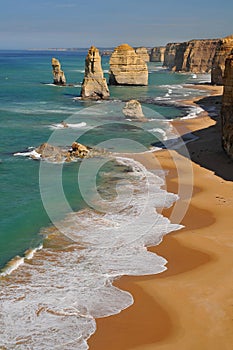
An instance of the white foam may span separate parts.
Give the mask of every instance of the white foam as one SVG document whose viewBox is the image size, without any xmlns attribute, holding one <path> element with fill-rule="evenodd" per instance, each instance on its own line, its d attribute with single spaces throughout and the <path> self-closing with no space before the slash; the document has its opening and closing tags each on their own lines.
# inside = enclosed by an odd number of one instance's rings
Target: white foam
<svg viewBox="0 0 233 350">
<path fill-rule="evenodd" d="M 77 349 L 84 350 L 88 349 L 87 340 L 95 331 L 96 327 L 94 318 L 102 317 L 118 313 L 133 303 L 133 298 L 129 293 L 112 286 L 112 282 L 116 277 L 124 275 L 149 275 L 165 271 L 166 260 L 149 251 L 144 247 L 158 244 L 164 235 L 182 226 L 171 224 L 169 220 L 156 212 L 156 208 L 169 207 L 178 197 L 161 189 L 164 183 L 164 171 L 159 171 L 155 173 L 149 172 L 143 165 L 130 158 L 116 157 L 118 164 L 129 167 L 129 171 L 121 172 L 116 182 L 117 197 L 110 201 L 92 198 L 93 206 L 98 210 L 85 209 L 79 212 L 69 214 L 63 221 L 56 223 L 59 230 L 72 240 L 66 249 L 58 249 L 46 248 L 29 254 L 23 258 L 14 266 L 21 267 L 6 279 L 1 279 L 0 304 L 0 328 L 4 330 L 0 345 L 5 346 L 10 349 L 15 347 L 20 340 L 20 349 L 61 349 L 68 350 Z M 109 173 L 105 173 L 106 179 L 105 184 L 109 179 Z M 87 162 L 95 162 L 94 158 Z"/>
<path fill-rule="evenodd" d="M 75 129 L 78 129 L 83 128 L 87 126 L 87 123 L 85 122 L 81 122 L 79 123 L 66 123 L 65 125 L 62 123 L 53 124 L 49 127 L 52 129 L 63 129 L 67 127 Z"/>
<path fill-rule="evenodd" d="M 33 151 L 23 152 L 19 152 L 12 154 L 15 156 L 32 157 L 30 158 L 39 159 L 37 160 L 41 159 L 41 154 L 40 154 L 34 150 Z"/>
</svg>

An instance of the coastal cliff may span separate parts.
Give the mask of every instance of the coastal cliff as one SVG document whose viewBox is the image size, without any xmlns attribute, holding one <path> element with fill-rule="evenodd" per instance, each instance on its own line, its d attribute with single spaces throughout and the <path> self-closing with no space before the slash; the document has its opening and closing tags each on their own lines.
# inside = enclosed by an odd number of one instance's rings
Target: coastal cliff
<svg viewBox="0 0 233 350">
<path fill-rule="evenodd" d="M 61 65 L 58 59 L 54 58 L 52 58 L 52 64 L 53 72 L 52 70 L 53 76 L 53 83 L 56 85 L 66 85 L 66 80 L 64 72 L 61 69 Z"/>
<path fill-rule="evenodd" d="M 224 89 L 222 101 L 221 117 L 222 121 L 222 144 L 224 149 L 229 156 L 233 159 L 233 53 L 226 60 L 225 67 L 225 71 L 223 80 L 224 84 Z"/>
<path fill-rule="evenodd" d="M 148 51 L 146 47 L 139 47 L 135 49 L 135 51 L 140 58 L 145 62 L 149 62 L 150 61 L 150 57 Z"/>
<path fill-rule="evenodd" d="M 207 39 L 205 40 L 192 40 L 187 42 L 179 43 L 171 43 L 167 44 L 165 52 L 164 65 L 165 66 L 174 71 L 179 72 L 205 73 L 209 73 L 211 71 L 213 59 L 215 54 L 219 39 Z"/>
<path fill-rule="evenodd" d="M 213 60 L 213 64 L 211 72 L 211 83 L 217 85 L 223 85 L 223 79 L 225 68 L 225 63 L 226 59 L 233 51 L 233 35 L 230 35 L 220 40 L 216 49 L 216 52 Z"/>
<path fill-rule="evenodd" d="M 147 65 L 144 60 L 142 60 L 132 47 L 127 44 L 122 44 L 114 49 L 114 51 L 111 56 L 110 61 L 109 84 L 114 85 L 148 85 L 148 70 Z"/>
<path fill-rule="evenodd" d="M 164 56 L 166 48 L 164 47 L 156 47 L 152 48 L 150 56 L 150 62 L 164 62 Z"/>
<path fill-rule="evenodd" d="M 104 77 L 103 72 L 101 65 L 101 59 L 99 51 L 95 46 L 91 46 L 86 57 L 85 64 L 85 74 L 81 89 L 81 98 L 88 98 L 101 99 L 109 97 L 109 91 L 106 80 Z"/>
</svg>

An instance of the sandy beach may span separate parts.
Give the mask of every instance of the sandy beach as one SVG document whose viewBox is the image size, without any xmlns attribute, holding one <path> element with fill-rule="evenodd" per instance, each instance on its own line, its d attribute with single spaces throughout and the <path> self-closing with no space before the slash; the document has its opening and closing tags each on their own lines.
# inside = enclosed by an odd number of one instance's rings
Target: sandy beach
<svg viewBox="0 0 233 350">
<path fill-rule="evenodd" d="M 233 258 L 232 249 L 233 243 L 232 232 L 233 194 L 233 163 L 223 152 L 221 146 L 221 128 L 219 116 L 222 88 L 203 85 L 202 88 L 208 91 L 209 96 L 185 102 L 191 104 L 195 103 L 203 108 L 205 112 L 201 113 L 197 118 L 173 121 L 173 125 L 182 136 L 191 133 L 198 138 L 186 144 L 190 158 L 182 149 L 172 150 L 163 150 L 150 154 L 137 157 L 149 170 L 159 163 L 162 169 L 169 171 L 166 180 L 166 189 L 171 192 L 180 194 L 180 198 L 172 208 L 163 210 L 163 214 L 168 217 L 174 222 L 181 219 L 184 228 L 166 236 L 161 244 L 150 249 L 168 260 L 167 271 L 157 275 L 142 277 L 124 277 L 113 283 L 118 287 L 131 293 L 135 300 L 134 304 L 129 308 L 114 316 L 97 320 L 97 331 L 88 342 L 91 350 L 219 350 L 232 350 L 233 338 Z M 188 199 L 191 190 L 191 200 Z"/>
</svg>

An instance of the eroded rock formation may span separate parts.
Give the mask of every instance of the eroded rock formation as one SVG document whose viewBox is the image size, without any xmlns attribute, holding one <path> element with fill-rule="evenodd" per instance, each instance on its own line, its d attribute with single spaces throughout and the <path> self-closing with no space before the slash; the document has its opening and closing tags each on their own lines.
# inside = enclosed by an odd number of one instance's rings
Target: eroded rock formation
<svg viewBox="0 0 233 350">
<path fill-rule="evenodd" d="M 66 80 L 64 72 L 61 69 L 61 65 L 58 59 L 54 58 L 52 58 L 52 64 L 53 72 L 52 70 L 53 75 L 53 79 L 54 79 L 53 83 L 56 85 L 66 85 Z"/>
<path fill-rule="evenodd" d="M 114 51 L 111 56 L 110 60 L 109 83 L 112 85 L 148 85 L 148 71 L 147 64 L 138 56 L 133 48 L 127 44 L 122 44 L 114 49 Z"/>
<path fill-rule="evenodd" d="M 224 149 L 229 156 L 233 159 L 233 53 L 226 60 L 225 67 L 225 71 L 223 80 L 224 84 L 224 89 L 222 101 L 221 117 L 222 121 L 222 144 Z"/>
<path fill-rule="evenodd" d="M 217 85 L 223 85 L 223 79 L 225 68 L 225 62 L 227 57 L 232 53 L 233 53 L 233 35 L 227 37 L 220 40 L 217 46 L 215 55 L 213 60 L 213 64 L 211 74 L 211 83 Z"/>
<path fill-rule="evenodd" d="M 136 100 L 131 100 L 127 102 L 126 103 L 122 111 L 125 116 L 126 117 L 135 120 L 143 122 L 146 122 L 147 120 L 144 115 L 142 109 L 140 102 Z"/>
<path fill-rule="evenodd" d="M 140 58 L 145 62 L 149 62 L 150 58 L 148 51 L 146 47 L 139 47 L 135 49 L 135 51 Z"/>
<path fill-rule="evenodd" d="M 164 65 L 165 66 L 174 71 L 179 72 L 207 73 L 211 71 L 212 65 L 213 60 L 217 46 L 219 42 L 219 39 L 208 39 L 204 40 L 192 40 L 187 42 L 179 43 L 173 43 L 166 46 L 165 54 Z"/>
<path fill-rule="evenodd" d="M 164 57 L 166 48 L 164 47 L 154 47 L 151 51 L 150 57 L 150 61 L 153 62 L 164 62 Z"/>
<path fill-rule="evenodd" d="M 102 99 L 106 98 L 110 95 L 106 80 L 104 77 L 103 72 L 101 65 L 101 59 L 99 51 L 95 46 L 91 46 L 86 57 L 85 64 L 85 74 L 84 79 L 82 84 L 81 93 L 82 98 Z"/>
</svg>

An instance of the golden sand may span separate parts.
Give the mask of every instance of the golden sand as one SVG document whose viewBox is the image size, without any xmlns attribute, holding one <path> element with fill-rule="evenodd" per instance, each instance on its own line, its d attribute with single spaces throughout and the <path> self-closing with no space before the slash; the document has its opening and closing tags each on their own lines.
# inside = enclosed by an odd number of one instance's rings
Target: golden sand
<svg viewBox="0 0 233 350">
<path fill-rule="evenodd" d="M 221 149 L 220 132 L 221 127 L 217 117 L 209 117 L 207 111 L 197 118 L 188 120 L 178 120 L 173 123 L 175 128 L 182 134 L 192 131 L 199 138 L 187 145 L 192 160 L 177 151 L 163 150 L 150 155 L 136 157 L 150 169 L 153 165 L 153 156 L 160 163 L 162 168 L 169 171 L 166 181 L 166 189 L 177 194 L 180 181 L 187 181 L 187 186 L 191 186 L 188 177 L 178 178 L 177 173 L 177 161 L 185 174 L 186 169 L 191 166 L 193 174 L 193 191 L 191 202 L 187 205 L 187 198 L 181 198 L 175 205 L 180 207 L 187 206 L 187 210 L 182 222 L 185 227 L 181 230 L 167 235 L 161 244 L 150 249 L 168 260 L 168 270 L 161 274 L 141 277 L 123 277 L 114 283 L 120 288 L 129 291 L 134 296 L 135 302 L 131 307 L 117 315 L 97 320 L 97 331 L 89 341 L 90 350 L 232 350 L 233 340 L 233 224 L 233 163 L 229 160 Z M 219 113 L 219 103 L 220 97 L 215 95 L 221 94 L 221 87 L 203 87 L 208 90 L 214 95 L 195 102 L 205 109 L 214 105 Z M 173 207 L 162 212 L 168 217 L 175 218 Z"/>
</svg>

